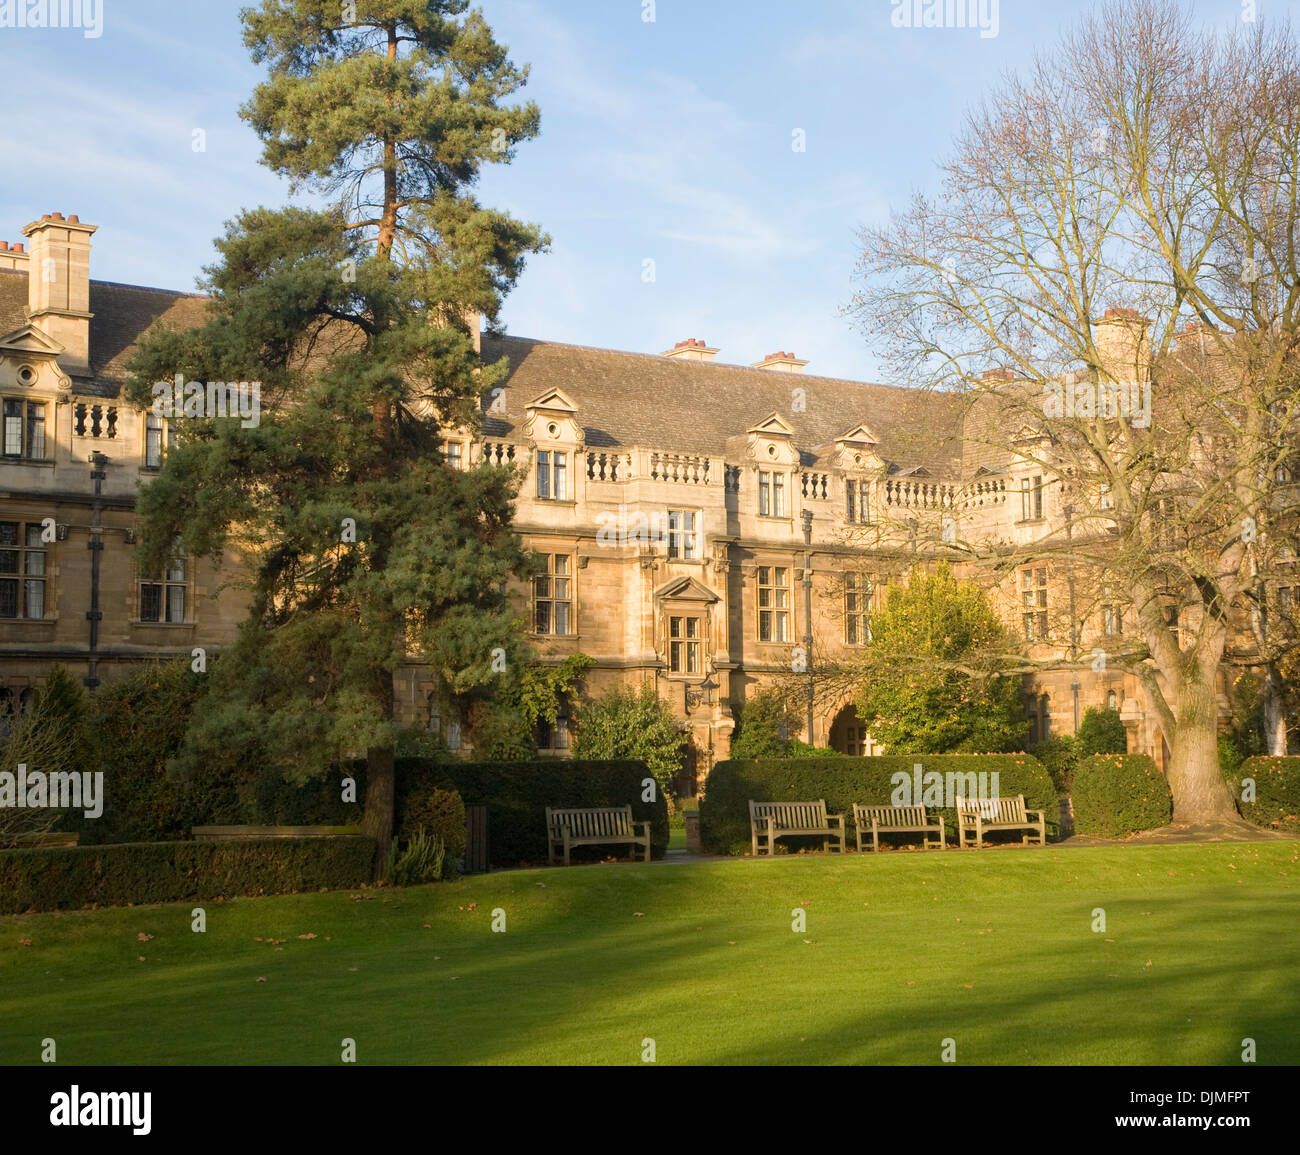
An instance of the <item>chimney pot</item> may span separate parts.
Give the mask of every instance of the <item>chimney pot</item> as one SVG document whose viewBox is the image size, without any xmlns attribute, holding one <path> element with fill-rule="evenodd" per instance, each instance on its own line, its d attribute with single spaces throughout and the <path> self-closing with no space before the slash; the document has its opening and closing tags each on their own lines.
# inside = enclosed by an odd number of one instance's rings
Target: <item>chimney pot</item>
<svg viewBox="0 0 1300 1155">
<path fill-rule="evenodd" d="M 68 217 L 68 223 L 73 223 L 75 224 L 80 223 L 79 216 L 78 214 L 73 214 Z"/>
<path fill-rule="evenodd" d="M 0 251 L 8 251 L 9 247 L 9 243 L 6 241 L 0 241 Z"/>
<path fill-rule="evenodd" d="M 52 219 L 61 221 L 65 219 L 62 213 L 57 211 L 50 214 Z"/>
<path fill-rule="evenodd" d="M 20 253 L 24 252 L 24 243 L 20 242 L 16 242 L 12 247 L 12 251 Z"/>
</svg>

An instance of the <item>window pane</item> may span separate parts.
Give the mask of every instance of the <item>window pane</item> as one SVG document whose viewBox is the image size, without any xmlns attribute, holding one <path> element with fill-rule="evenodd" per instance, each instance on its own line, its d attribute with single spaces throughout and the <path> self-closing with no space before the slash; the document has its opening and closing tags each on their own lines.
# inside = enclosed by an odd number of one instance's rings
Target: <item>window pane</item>
<svg viewBox="0 0 1300 1155">
<path fill-rule="evenodd" d="M 12 579 L 0 580 L 0 618 L 16 618 L 18 601 L 18 582 Z"/>
<path fill-rule="evenodd" d="M 549 598 L 551 589 L 551 578 L 546 575 L 539 575 L 534 578 L 534 591 L 535 597 L 542 598 Z"/>
<path fill-rule="evenodd" d="M 45 576 L 45 552 L 33 551 L 28 551 L 25 555 L 24 565 L 26 574 L 33 576 Z"/>
<path fill-rule="evenodd" d="M 0 522 L 0 546 L 16 546 L 19 542 L 19 523 L 15 522 Z"/>
<path fill-rule="evenodd" d="M 554 597 L 558 599 L 568 599 L 570 595 L 569 592 L 569 578 L 554 578 Z"/>
<path fill-rule="evenodd" d="M 537 497 L 542 498 L 550 498 L 550 453 L 546 451 L 538 452 L 537 481 Z"/>
<path fill-rule="evenodd" d="M 681 672 L 682 668 L 682 659 L 681 652 L 683 643 L 678 641 L 670 642 L 670 672 Z"/>
<path fill-rule="evenodd" d="M 783 567 L 779 567 L 774 570 L 775 579 L 773 584 L 779 586 L 783 586 L 787 585 L 787 569 Z"/>
<path fill-rule="evenodd" d="M 686 620 L 686 636 L 689 638 L 699 638 L 699 619 L 695 618 L 690 618 Z"/>
<path fill-rule="evenodd" d="M 563 500 L 567 498 L 566 481 L 566 456 L 556 452 L 554 459 L 554 499 Z"/>
<path fill-rule="evenodd" d="M 43 527 L 39 524 L 28 523 L 25 532 L 26 546 L 30 549 L 43 549 L 45 544 L 42 539 L 42 535 Z"/>
<path fill-rule="evenodd" d="M 771 640 L 772 632 L 772 611 L 760 611 L 759 618 L 759 632 L 760 640 L 765 641 Z"/>
<path fill-rule="evenodd" d="M 776 474 L 773 479 L 774 483 L 774 491 L 773 512 L 774 516 L 785 516 L 784 478 L 783 475 Z"/>
<path fill-rule="evenodd" d="M 185 586 L 167 586 L 167 621 L 177 623 L 185 621 Z"/>
<path fill-rule="evenodd" d="M 856 617 L 849 616 L 846 620 L 846 639 L 848 645 L 858 645 L 857 621 Z"/>
<path fill-rule="evenodd" d="M 569 564 L 570 558 L 566 555 L 555 555 L 553 558 L 553 570 L 557 575 L 562 574 L 567 574 L 569 571 Z"/>
<path fill-rule="evenodd" d="M 699 651 L 700 647 L 698 642 L 687 642 L 687 673 L 699 673 Z"/>
<path fill-rule="evenodd" d="M 19 552 L 15 550 L 0 550 L 0 573 L 15 574 L 19 572 Z"/>
<path fill-rule="evenodd" d="M 556 626 L 555 633 L 558 635 L 568 635 L 569 631 L 569 611 L 570 607 L 568 602 L 555 603 L 555 616 Z"/>
<path fill-rule="evenodd" d="M 161 607 L 161 597 L 162 587 L 156 584 L 142 584 L 141 589 L 141 606 L 140 617 L 142 621 L 151 622 L 159 622 Z"/>
<path fill-rule="evenodd" d="M 550 603 L 545 601 L 539 601 L 536 605 L 535 614 L 536 632 L 545 634 L 550 632 Z"/>
<path fill-rule="evenodd" d="M 44 617 L 44 603 L 45 585 L 44 581 L 27 581 L 25 593 L 26 606 L 24 616 L 33 619 L 39 619 Z"/>
<path fill-rule="evenodd" d="M 758 580 L 760 586 L 771 585 L 770 577 L 771 573 L 770 567 L 759 567 L 758 572 Z"/>
<path fill-rule="evenodd" d="M 173 558 L 168 568 L 167 577 L 168 581 L 181 582 L 186 581 L 186 564 L 185 559 Z"/>
<path fill-rule="evenodd" d="M 45 404 L 28 403 L 28 456 L 34 459 L 43 459 L 45 455 Z"/>
<path fill-rule="evenodd" d="M 670 638 L 680 638 L 682 635 L 682 629 L 683 619 L 678 617 L 672 617 L 670 620 Z"/>
</svg>

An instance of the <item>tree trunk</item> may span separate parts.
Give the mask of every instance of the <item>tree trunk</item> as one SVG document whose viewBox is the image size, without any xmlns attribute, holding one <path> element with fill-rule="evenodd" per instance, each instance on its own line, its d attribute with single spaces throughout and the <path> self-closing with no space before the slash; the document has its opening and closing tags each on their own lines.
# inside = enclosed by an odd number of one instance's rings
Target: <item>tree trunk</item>
<svg viewBox="0 0 1300 1155">
<path fill-rule="evenodd" d="M 1168 780 L 1174 800 L 1173 823 L 1181 825 L 1239 824 L 1240 820 L 1219 766 L 1217 740 L 1217 704 L 1212 682 L 1189 680 L 1182 687 L 1175 704 L 1176 724 L 1168 767 Z"/>
<path fill-rule="evenodd" d="M 395 817 L 395 746 L 368 747 L 365 801 L 361 833 L 376 840 L 376 848 L 372 876 L 376 883 L 383 877 L 394 833 Z M 391 721 L 394 716 L 394 694 L 391 674 L 385 669 L 379 673 L 377 688 L 385 718 Z"/>
<path fill-rule="evenodd" d="M 1284 756 L 1287 752 L 1287 734 L 1288 730 L 1283 688 L 1279 674 L 1275 668 L 1270 667 L 1265 681 L 1263 707 L 1265 729 L 1268 746 L 1268 754 L 1276 756 Z"/>
</svg>

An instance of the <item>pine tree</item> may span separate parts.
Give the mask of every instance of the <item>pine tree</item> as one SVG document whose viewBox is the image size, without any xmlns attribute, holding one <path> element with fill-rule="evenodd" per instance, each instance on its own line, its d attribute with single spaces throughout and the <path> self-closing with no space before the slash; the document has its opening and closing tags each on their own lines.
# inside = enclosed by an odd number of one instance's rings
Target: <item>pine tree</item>
<svg viewBox="0 0 1300 1155">
<path fill-rule="evenodd" d="M 301 780 L 320 775 L 337 759 L 365 752 L 368 764 L 363 830 L 386 851 L 393 832 L 395 721 L 394 671 L 413 657 L 428 663 L 451 694 L 490 684 L 527 653 L 505 595 L 506 581 L 527 574 L 525 554 L 509 526 L 518 475 L 488 464 L 463 473 L 447 467 L 440 447 L 445 426 L 477 424 L 481 397 L 505 372 L 505 363 L 483 366 L 476 351 L 477 314 L 493 323 L 527 256 L 549 244 L 539 230 L 479 204 L 472 191 L 483 164 L 509 162 L 515 145 L 538 134 L 536 106 L 504 103 L 527 79 L 464 0 L 267 0 L 242 14 L 246 45 L 270 73 L 241 112 L 265 142 L 263 164 L 329 199 L 325 210 L 259 208 L 241 213 L 217 242 L 220 260 L 205 270 L 212 315 L 199 330 L 151 333 L 134 360 L 131 399 L 148 407 L 157 381 L 260 382 L 261 419 L 177 416 L 164 469 L 141 496 L 141 566 L 158 571 L 179 544 L 190 557 L 236 553 L 250 573 L 250 613 L 235 646 L 211 666 L 211 688 L 179 762 L 199 772 L 213 758 L 264 758 Z"/>
</svg>

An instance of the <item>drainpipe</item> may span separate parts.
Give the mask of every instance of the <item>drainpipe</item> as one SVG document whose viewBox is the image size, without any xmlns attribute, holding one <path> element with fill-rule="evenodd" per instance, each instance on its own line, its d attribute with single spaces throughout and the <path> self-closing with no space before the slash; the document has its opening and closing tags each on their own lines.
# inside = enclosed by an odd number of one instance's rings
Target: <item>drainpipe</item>
<svg viewBox="0 0 1300 1155">
<path fill-rule="evenodd" d="M 107 457 L 97 451 L 90 455 L 89 461 L 92 467 L 90 476 L 94 484 L 94 500 L 88 549 L 92 550 L 90 608 L 86 614 L 89 625 L 88 674 L 82 681 L 91 695 L 100 683 L 97 675 L 99 626 L 102 616 L 99 605 L 100 564 L 103 547 L 103 521 L 102 484 L 106 477 Z"/>
</svg>

